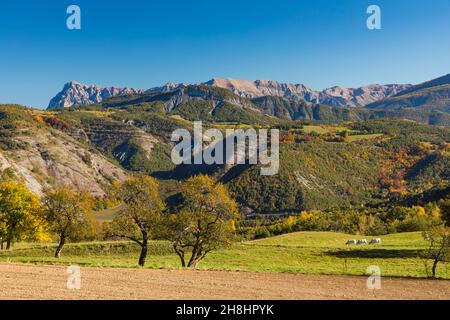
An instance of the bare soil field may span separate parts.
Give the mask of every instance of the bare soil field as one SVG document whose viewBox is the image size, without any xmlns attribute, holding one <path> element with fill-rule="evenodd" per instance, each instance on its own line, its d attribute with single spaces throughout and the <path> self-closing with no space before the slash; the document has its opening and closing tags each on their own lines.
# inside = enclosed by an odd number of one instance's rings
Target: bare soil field
<svg viewBox="0 0 450 320">
<path fill-rule="evenodd" d="M 133 269 L 107 268 L 81 268 L 81 289 L 67 289 L 67 268 L 63 266 L 44 266 L 0 263 L 0 299 L 160 299 L 241 299 L 245 300 L 266 299 L 450 299 L 450 280 L 409 279 L 401 278 L 381 278 L 381 289 L 369 290 L 366 286 L 367 278 L 362 276 L 342 276 L 308 275 L 277 273 L 262 273 L 215 271 Z"/>
</svg>

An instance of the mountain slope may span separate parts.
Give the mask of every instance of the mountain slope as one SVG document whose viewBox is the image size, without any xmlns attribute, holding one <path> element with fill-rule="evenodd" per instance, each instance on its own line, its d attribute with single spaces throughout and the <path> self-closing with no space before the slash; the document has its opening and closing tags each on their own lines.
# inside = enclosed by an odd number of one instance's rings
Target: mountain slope
<svg viewBox="0 0 450 320">
<path fill-rule="evenodd" d="M 47 188 L 65 185 L 97 195 L 105 195 L 113 180 L 123 180 L 126 174 L 132 172 L 152 175 L 160 179 L 165 198 L 177 195 L 178 181 L 200 172 L 210 174 L 224 182 L 243 207 L 258 213 L 278 213 L 352 206 L 375 206 L 407 194 L 411 199 L 428 199 L 429 195 L 438 195 L 449 188 L 449 148 L 450 128 L 423 125 L 409 121 L 385 120 L 356 122 L 337 125 L 317 125 L 306 126 L 286 120 L 270 124 L 280 128 L 280 173 L 274 176 L 260 176 L 259 165 L 244 165 L 230 166 L 222 165 L 174 166 L 170 157 L 172 146 L 170 136 L 173 130 L 180 128 L 192 130 L 192 122 L 175 113 L 185 102 L 178 103 L 169 111 L 164 109 L 164 100 L 146 101 L 133 104 L 134 99 L 154 99 L 154 95 L 146 94 L 140 96 L 107 100 L 103 106 L 81 107 L 49 112 L 8 105 L 0 106 L 0 164 L 2 177 L 13 176 L 23 179 L 31 190 L 41 194 Z M 195 102 L 208 96 L 214 100 L 223 99 L 216 106 L 216 112 L 233 115 L 236 110 L 248 111 L 251 106 L 231 104 L 233 100 L 245 102 L 249 100 L 235 95 L 226 89 L 193 87 L 184 92 L 185 98 Z M 225 128 L 224 124 L 214 120 L 225 116 L 216 114 L 204 124 L 206 128 Z M 255 126 L 266 126 L 261 117 L 253 119 Z M 234 123 L 230 126 L 244 128 L 249 126 Z M 232 106 L 232 110 L 224 110 L 223 104 Z M 165 101 L 170 101 L 172 92 L 167 94 Z M 294 112 L 303 112 L 300 108 Z"/>
<path fill-rule="evenodd" d="M 405 118 L 418 121 L 436 125 L 450 125 L 450 73 L 448 75 L 414 86 L 394 96 L 368 105 L 367 109 L 381 117 L 400 118 Z"/>
<path fill-rule="evenodd" d="M 15 177 L 23 180 L 31 191 L 41 195 L 48 188 L 59 186 L 67 186 L 80 191 L 86 191 L 94 195 L 104 195 L 114 180 L 121 180 L 125 178 L 125 171 L 99 152 L 97 152 L 88 145 L 70 136 L 65 130 L 64 126 L 55 127 L 62 121 L 57 122 L 53 117 L 45 118 L 40 111 L 33 111 L 20 106 L 0 105 L 0 171 L 2 176 Z M 55 125 L 54 129 L 51 123 Z"/>
<path fill-rule="evenodd" d="M 311 120 L 325 122 L 331 122 L 354 121 L 362 120 L 370 118 L 370 112 L 363 108 L 343 107 L 309 103 L 305 101 L 272 96 L 264 96 L 262 97 L 251 99 L 252 103 L 259 107 L 264 113 L 283 119 L 294 120 Z"/>
<path fill-rule="evenodd" d="M 181 85 L 172 91 L 160 93 L 143 94 L 123 97 L 113 97 L 103 103 L 103 108 L 119 108 L 123 109 L 140 108 L 162 114 L 174 115 L 178 115 L 187 120 L 193 121 L 197 120 L 227 122 L 237 122 L 250 123 L 263 122 L 267 120 L 263 113 L 254 105 L 249 100 L 235 94 L 226 89 L 203 85 Z"/>
<path fill-rule="evenodd" d="M 444 85 L 449 85 L 450 83 L 450 74 L 448 74 L 441 77 L 436 78 L 432 80 L 424 82 L 420 84 L 412 86 L 398 94 L 399 95 L 403 95 L 407 94 L 411 92 L 417 91 L 429 88 L 436 87 Z"/>
</svg>

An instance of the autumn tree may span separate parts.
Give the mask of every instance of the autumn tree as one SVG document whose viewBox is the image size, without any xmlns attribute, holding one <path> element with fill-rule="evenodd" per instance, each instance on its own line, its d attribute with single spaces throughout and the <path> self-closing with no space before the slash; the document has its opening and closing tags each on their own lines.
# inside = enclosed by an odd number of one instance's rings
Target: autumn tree
<svg viewBox="0 0 450 320">
<path fill-rule="evenodd" d="M 426 250 L 425 257 L 433 260 L 433 263 L 431 269 L 432 278 L 436 277 L 437 266 L 439 262 L 448 262 L 450 255 L 450 228 L 446 227 L 434 227 L 429 230 L 424 232 L 423 235 L 424 239 L 428 242 L 428 249 Z"/>
<path fill-rule="evenodd" d="M 3 249 L 3 242 L 6 241 L 6 249 L 9 250 L 13 242 L 19 240 L 50 240 L 46 228 L 45 219 L 43 218 L 42 209 L 38 196 L 29 191 L 23 182 L 15 182 L 11 180 L 2 182 L 0 186 L 0 245 Z"/>
<path fill-rule="evenodd" d="M 445 199 L 447 200 L 443 200 L 440 204 L 440 207 L 442 218 L 445 224 L 449 227 L 450 227 L 450 199 Z"/>
<path fill-rule="evenodd" d="M 164 208 L 164 204 L 159 193 L 157 181 L 151 177 L 134 177 L 115 185 L 112 192 L 116 199 L 120 200 L 123 204 L 121 211 L 115 219 L 112 224 L 111 236 L 125 238 L 133 241 L 141 247 L 141 252 L 138 263 L 140 266 L 144 266 L 148 251 L 148 242 L 151 236 L 152 232 L 156 231 L 161 221 L 161 215 Z"/>
<path fill-rule="evenodd" d="M 59 244 L 55 253 L 55 258 L 60 258 L 63 247 L 68 239 L 74 239 L 82 234 L 87 232 L 87 230 L 95 228 L 95 220 L 92 214 L 92 198 L 85 192 L 78 193 L 66 188 L 60 188 L 47 193 L 44 198 L 45 212 L 45 216 L 51 230 L 59 236 Z"/>
<path fill-rule="evenodd" d="M 209 177 L 205 175 L 200 175 L 190 178 L 183 184 L 181 193 L 182 201 L 179 212 L 170 216 L 168 230 L 170 239 L 175 252 L 180 258 L 182 267 L 194 267 L 210 252 L 222 246 L 230 244 L 233 238 L 235 227 L 235 221 L 238 217 L 237 205 L 223 185 L 214 181 Z M 190 252 L 192 254 L 186 263 L 186 255 Z"/>
<path fill-rule="evenodd" d="M 349 136 L 349 132 L 348 130 L 344 130 L 341 134 L 342 138 L 344 142 L 349 142 L 350 138 Z"/>
</svg>

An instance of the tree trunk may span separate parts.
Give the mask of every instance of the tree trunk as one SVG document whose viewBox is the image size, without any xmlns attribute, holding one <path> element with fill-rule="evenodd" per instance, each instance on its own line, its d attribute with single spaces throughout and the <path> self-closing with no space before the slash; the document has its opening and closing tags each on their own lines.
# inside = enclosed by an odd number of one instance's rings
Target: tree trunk
<svg viewBox="0 0 450 320">
<path fill-rule="evenodd" d="M 435 259 L 433 263 L 432 270 L 432 277 L 435 278 L 436 276 L 436 272 L 438 261 L 438 259 Z"/>
<path fill-rule="evenodd" d="M 197 265 L 198 261 L 195 259 L 191 259 L 188 264 L 188 268 L 195 268 Z"/>
<path fill-rule="evenodd" d="M 12 239 L 9 237 L 8 236 L 6 243 L 6 250 L 10 250 L 11 249 L 11 245 Z"/>
<path fill-rule="evenodd" d="M 186 266 L 186 264 L 184 256 L 184 251 L 180 250 L 176 248 L 176 245 L 174 245 L 174 250 L 179 257 L 181 262 L 182 268 L 185 268 Z"/>
<path fill-rule="evenodd" d="M 3 245 L 3 239 L 4 238 L 0 237 L 0 250 L 3 250 L 4 246 Z"/>
<path fill-rule="evenodd" d="M 199 251 L 198 247 L 194 247 L 192 253 L 191 257 L 188 263 L 188 268 L 195 268 L 198 262 Z"/>
<path fill-rule="evenodd" d="M 141 252 L 139 260 L 139 265 L 144 267 L 146 259 L 148 250 L 148 235 L 145 233 L 143 233 L 143 239 L 141 248 Z"/>
<path fill-rule="evenodd" d="M 185 268 L 186 267 L 186 263 L 184 257 L 180 256 L 180 257 L 182 268 Z"/>
<path fill-rule="evenodd" d="M 60 239 L 60 241 L 55 254 L 55 258 L 60 258 L 60 255 L 63 247 L 65 243 L 66 236 L 63 234 L 61 234 Z"/>
</svg>

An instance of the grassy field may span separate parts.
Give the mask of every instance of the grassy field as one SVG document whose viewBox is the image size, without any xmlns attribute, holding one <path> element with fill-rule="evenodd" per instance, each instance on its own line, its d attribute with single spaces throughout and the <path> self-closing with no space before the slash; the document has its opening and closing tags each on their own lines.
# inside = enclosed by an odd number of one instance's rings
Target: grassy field
<svg viewBox="0 0 450 320">
<path fill-rule="evenodd" d="M 365 140 L 374 139 L 385 136 L 383 135 L 385 134 L 367 134 L 363 135 L 351 135 L 348 137 L 348 141 L 351 142 Z"/>
<path fill-rule="evenodd" d="M 324 134 L 337 131 L 341 131 L 341 127 L 337 128 L 337 127 L 328 126 L 324 125 L 323 126 L 319 125 L 304 125 L 302 131 L 305 133 L 310 133 L 315 132 L 319 134 Z"/>
<path fill-rule="evenodd" d="M 100 211 L 94 212 L 94 216 L 99 222 L 112 221 L 119 213 L 121 209 L 121 206 L 118 206 L 111 208 Z"/>
<path fill-rule="evenodd" d="M 358 134 L 358 132 L 354 130 L 349 129 L 343 126 L 319 125 L 304 125 L 302 131 L 305 133 L 310 133 L 315 132 L 319 134 L 340 133 L 346 131 L 350 134 L 347 141 L 351 142 L 373 139 L 379 138 L 384 136 L 384 134 Z"/>
<path fill-rule="evenodd" d="M 424 260 L 418 256 L 427 246 L 419 232 L 395 234 L 382 236 L 383 245 L 345 247 L 345 240 L 361 237 L 329 232 L 299 232 L 265 239 L 240 243 L 236 243 L 233 247 L 213 252 L 199 265 L 199 269 L 220 270 L 233 270 L 263 272 L 280 272 L 314 274 L 335 274 L 365 275 L 369 265 L 375 265 L 380 267 L 382 275 L 387 276 L 416 277 L 426 277 Z M 65 247 L 61 259 L 53 259 L 54 245 L 22 244 L 17 244 L 12 251 L 7 253 L 3 251 L 0 255 L 0 262 L 12 262 L 52 264 L 75 264 L 83 266 L 108 267 L 137 267 L 138 247 L 131 243 L 125 242 L 97 242 L 93 243 L 70 244 Z M 165 268 L 176 269 L 180 267 L 178 257 L 172 252 L 168 242 L 160 241 L 153 241 L 150 250 L 146 267 L 151 268 Z M 450 268 L 440 263 L 438 270 L 438 278 L 450 279 Z"/>
</svg>

